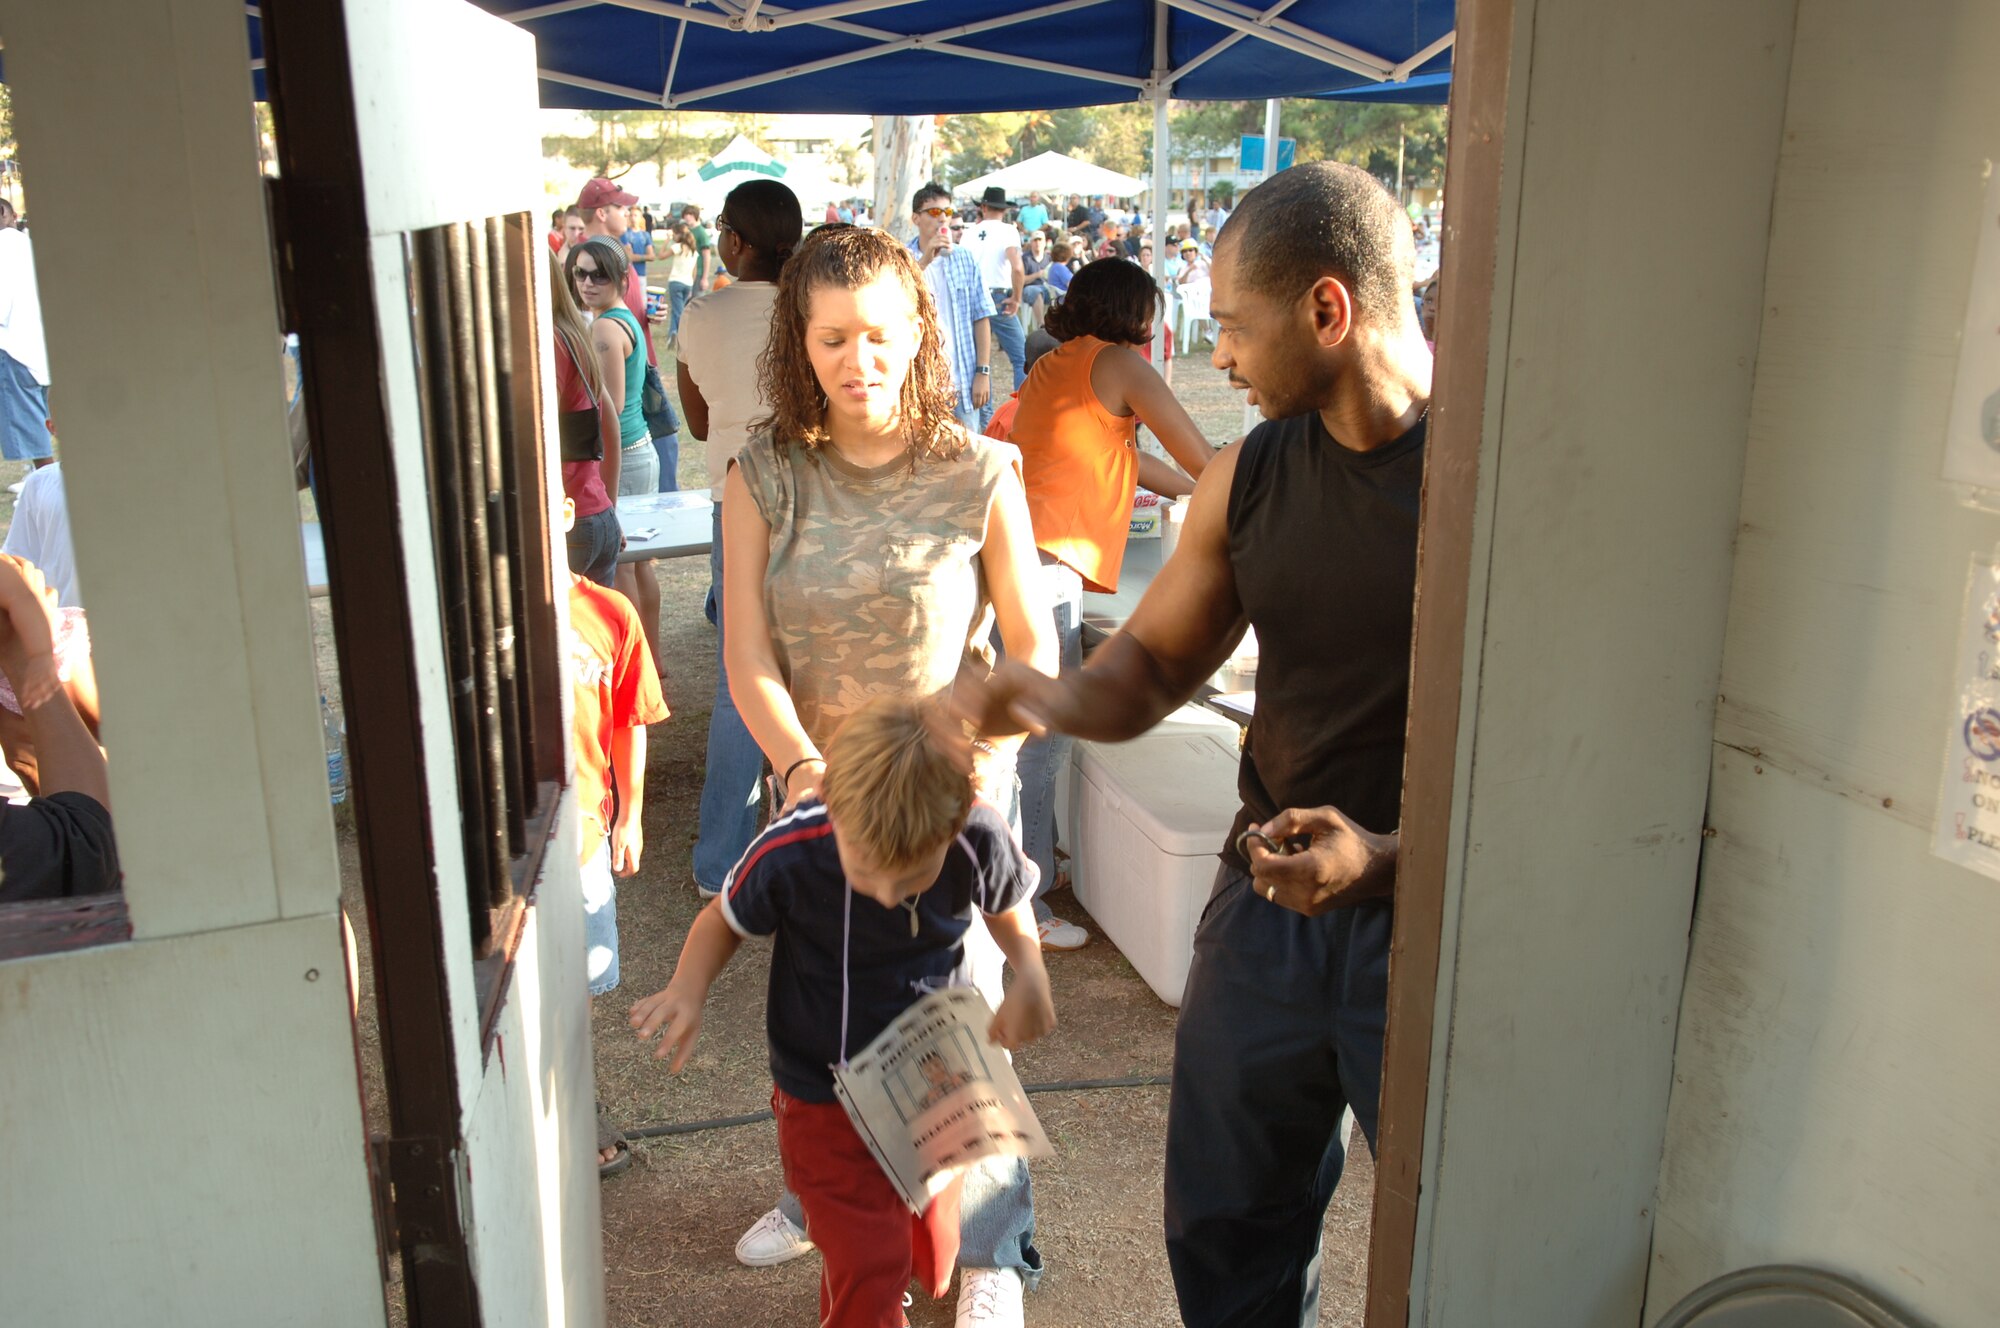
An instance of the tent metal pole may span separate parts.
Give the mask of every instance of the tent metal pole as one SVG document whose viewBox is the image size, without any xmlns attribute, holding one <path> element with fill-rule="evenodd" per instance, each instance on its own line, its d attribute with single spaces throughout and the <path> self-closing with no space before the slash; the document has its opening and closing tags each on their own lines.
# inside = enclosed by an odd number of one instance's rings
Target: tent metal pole
<svg viewBox="0 0 2000 1328">
<path fill-rule="evenodd" d="M 660 96 L 660 101 L 663 107 L 667 105 L 671 97 L 677 74 L 678 64 L 687 30 L 687 23 L 683 20 L 678 25 L 668 70 Z"/>
<path fill-rule="evenodd" d="M 603 4 L 671 18 L 681 18 L 708 26 L 724 29 L 730 29 L 736 20 L 726 13 L 698 7 L 690 3 L 673 3 L 668 0 L 598 0 Z M 503 16 L 518 23 L 521 15 L 511 14 Z"/>
<path fill-rule="evenodd" d="M 821 24 L 831 30 L 866 36 L 879 42 L 876 46 L 679 94 L 662 103 L 670 109 L 719 96 L 848 65 L 905 50 L 925 50 L 1018 68 L 1027 68 L 1142 90 L 1147 80 L 1010 54 L 953 45 L 948 39 L 1100 5 L 1106 0 L 1060 0 L 1056 3 L 994 19 L 918 34 L 900 35 L 832 19 Z M 638 0 L 608 0 L 631 5 Z M 766 15 L 781 12 L 767 5 Z M 799 11 L 802 15 L 819 11 Z"/>
<path fill-rule="evenodd" d="M 1147 210 L 1153 251 L 1152 276 L 1157 286 L 1165 292 L 1167 239 L 1164 222 L 1170 207 L 1171 164 L 1168 104 L 1170 84 L 1168 28 L 1171 12 L 1166 3 L 1156 0 L 1154 11 L 1154 53 L 1151 92 L 1153 115 L 1152 193 Z M 1165 355 L 1166 323 L 1169 300 L 1164 298 L 1157 304 L 1152 340 L 1152 363 L 1164 378 L 1167 366 Z"/>
<path fill-rule="evenodd" d="M 603 0 L 555 0 L 553 2 L 509 13 L 504 18 L 518 25 L 538 19 L 597 7 Z"/>
<path fill-rule="evenodd" d="M 605 93 L 630 99 L 644 107 L 661 107 L 663 103 L 658 93 L 588 78 L 541 66 L 537 72 L 539 78 L 548 81 Z"/>
<path fill-rule="evenodd" d="M 1394 68 L 1391 73 L 1391 80 L 1397 82 L 1406 81 L 1415 70 L 1445 50 L 1455 45 L 1456 33 L 1455 28 L 1436 41 L 1428 45 Z"/>
<path fill-rule="evenodd" d="M 1175 83 L 1200 66 L 1251 35 L 1240 30 L 1235 31 L 1201 52 L 1171 73 L 1170 80 Z"/>
<path fill-rule="evenodd" d="M 1267 181 L 1277 173 L 1280 129 L 1281 103 L 1279 98 L 1271 98 L 1266 100 L 1264 134 L 1263 179 Z M 1258 408 L 1245 401 L 1243 407 L 1242 427 L 1245 435 L 1259 423 L 1261 418 Z M 1241 206 L 1240 196 L 1235 200 L 1237 207 Z"/>
<path fill-rule="evenodd" d="M 1256 11 L 1237 12 L 1235 6 L 1225 10 L 1212 0 L 1163 0 L 1175 8 L 1225 27 L 1241 31 L 1274 45 L 1308 56 L 1321 62 L 1376 81 L 1385 81 L 1394 67 L 1392 62 L 1350 46 L 1332 41 L 1286 20 L 1275 20 L 1269 25 L 1258 24 Z"/>
</svg>

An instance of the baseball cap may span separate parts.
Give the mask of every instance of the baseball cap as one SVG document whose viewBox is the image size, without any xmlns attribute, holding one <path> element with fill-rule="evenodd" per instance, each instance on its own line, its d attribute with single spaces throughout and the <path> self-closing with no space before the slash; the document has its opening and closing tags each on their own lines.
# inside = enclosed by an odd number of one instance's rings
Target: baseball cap
<svg viewBox="0 0 2000 1328">
<path fill-rule="evenodd" d="M 609 179 L 600 177 L 592 179 L 582 188 L 575 206 L 586 211 L 608 205 L 631 207 L 639 202 L 637 196 L 623 191 Z"/>
</svg>

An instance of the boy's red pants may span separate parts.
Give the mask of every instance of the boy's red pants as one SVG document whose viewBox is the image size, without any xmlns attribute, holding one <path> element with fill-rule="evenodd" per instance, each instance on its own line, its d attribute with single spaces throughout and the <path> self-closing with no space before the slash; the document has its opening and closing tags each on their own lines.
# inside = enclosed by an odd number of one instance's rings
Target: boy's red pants
<svg viewBox="0 0 2000 1328">
<path fill-rule="evenodd" d="M 955 1183 L 932 1201 L 923 1216 L 912 1216 L 838 1103 L 808 1103 L 774 1087 L 772 1101 L 785 1175 L 805 1212 L 809 1235 L 823 1256 L 819 1321 L 823 1328 L 904 1328 L 903 1296 L 913 1276 L 932 1298 L 942 1297 L 949 1286 L 959 1246 L 959 1183 Z"/>
</svg>

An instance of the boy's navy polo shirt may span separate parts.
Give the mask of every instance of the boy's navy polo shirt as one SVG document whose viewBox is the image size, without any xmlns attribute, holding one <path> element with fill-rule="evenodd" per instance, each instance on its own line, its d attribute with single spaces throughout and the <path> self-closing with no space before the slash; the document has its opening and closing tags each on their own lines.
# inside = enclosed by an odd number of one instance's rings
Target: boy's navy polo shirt
<svg viewBox="0 0 2000 1328">
<path fill-rule="evenodd" d="M 978 801 L 948 854 L 937 883 L 916 898 L 917 935 L 912 936 L 910 909 L 884 906 L 848 889 L 825 806 L 804 798 L 792 813 L 773 823 L 755 840 L 723 886 L 720 897 L 723 918 L 741 937 L 774 936 L 766 1028 L 774 1080 L 787 1093 L 806 1102 L 835 1102 L 831 1065 L 841 1060 L 843 912 L 850 907 L 847 961 L 848 1019 L 846 1054 L 858 1053 L 924 993 L 969 980 L 963 940 L 976 912 L 1001 914 L 1031 897 L 1038 877 L 993 806 Z"/>
</svg>

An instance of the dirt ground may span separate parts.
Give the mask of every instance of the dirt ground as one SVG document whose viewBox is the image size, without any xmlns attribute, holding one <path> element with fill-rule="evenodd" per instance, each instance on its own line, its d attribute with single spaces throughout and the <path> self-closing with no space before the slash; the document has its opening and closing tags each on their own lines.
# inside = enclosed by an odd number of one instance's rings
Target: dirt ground
<svg viewBox="0 0 2000 1328">
<path fill-rule="evenodd" d="M 769 946 L 747 946 L 716 985 L 695 1057 L 682 1076 L 670 1078 L 624 1023 L 630 1002 L 664 985 L 698 906 L 689 871 L 715 676 L 713 631 L 701 612 L 709 574 L 704 558 L 651 564 L 662 588 L 662 648 L 673 718 L 651 730 L 645 820 L 649 840 L 640 873 L 619 885 L 622 987 L 594 1004 L 593 1033 L 598 1093 L 617 1121 L 631 1128 L 761 1112 L 770 1092 L 762 1023 Z M 614 1328 L 734 1328 L 742 1324 L 808 1324 L 815 1321 L 819 1259 L 811 1255 L 779 1269 L 748 1270 L 732 1258 L 737 1235 L 776 1201 L 781 1185 L 774 1125 L 764 1123 L 635 1141 L 635 1166 L 603 1185 L 603 1229 L 610 1326 Z M 1048 1271 L 1025 1309 L 1028 1323 L 1078 1328 L 1151 1328 L 1179 1323 L 1161 1237 L 1161 1173 L 1168 1090 L 1152 1087 L 1040 1093 L 1032 1099 L 1057 1155 L 1033 1166 L 1039 1245 Z M 1060 1027 L 1017 1059 L 1024 1083 L 1165 1075 L 1171 1067 L 1174 1016 L 1108 941 L 1095 931 L 1089 948 L 1048 957 Z M 1359 1139 L 1325 1225 L 1321 1325 L 1360 1325 L 1374 1169 Z M 1241 401 L 1200 358 L 1175 365 L 1175 390 L 1214 443 L 1241 434 Z M 364 965 L 361 1029 L 372 1128 L 385 1128 L 373 1002 Z M 350 917 L 363 924 L 351 818 L 338 814 Z M 314 601 L 315 633 L 329 697 L 336 666 L 324 601 Z M 951 1324 L 953 1300 L 917 1302 L 910 1313 L 916 1328 Z M 685 488 L 707 482 L 700 445 L 685 438 L 680 475 Z M 1059 914 L 1089 926 L 1088 915 L 1065 890 L 1051 900 Z M 674 381 L 671 355 L 662 349 L 663 375 Z M 11 498 L 0 497 L 0 518 L 11 513 Z"/>
</svg>

